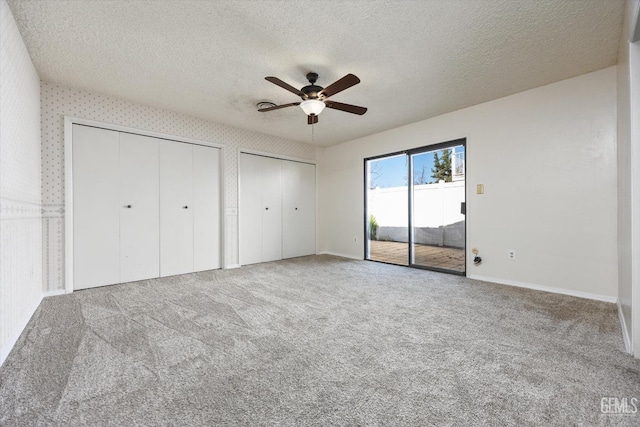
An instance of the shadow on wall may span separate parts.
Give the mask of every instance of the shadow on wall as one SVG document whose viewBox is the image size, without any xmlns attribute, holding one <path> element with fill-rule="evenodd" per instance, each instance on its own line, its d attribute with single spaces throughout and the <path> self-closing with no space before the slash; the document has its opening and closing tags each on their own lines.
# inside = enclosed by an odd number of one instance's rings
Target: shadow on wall
<svg viewBox="0 0 640 427">
<path fill-rule="evenodd" d="M 465 245 L 465 221 L 458 222 L 438 227 L 414 227 L 414 243 L 435 246 L 448 247 L 464 249 Z M 408 227 L 378 226 L 375 235 L 375 240 L 399 242 L 408 243 Z"/>
</svg>

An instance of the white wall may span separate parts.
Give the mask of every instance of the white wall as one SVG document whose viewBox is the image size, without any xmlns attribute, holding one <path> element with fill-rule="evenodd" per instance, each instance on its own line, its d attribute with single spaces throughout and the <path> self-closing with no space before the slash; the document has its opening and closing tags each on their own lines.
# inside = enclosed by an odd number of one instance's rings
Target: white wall
<svg viewBox="0 0 640 427">
<path fill-rule="evenodd" d="M 319 150 L 319 251 L 363 258 L 364 202 L 363 158 L 463 138 L 467 138 L 467 275 L 507 283 L 552 288 L 562 292 L 612 300 L 617 297 L 616 130 L 616 67 L 602 70 L 356 140 Z M 484 261 L 480 266 L 473 266 L 470 249 L 477 246 Z M 517 260 L 507 260 L 507 249 L 517 249 Z M 475 186 L 481 183 L 485 185 L 485 195 L 475 195 Z"/>
<path fill-rule="evenodd" d="M 5 0 L 0 0 L 0 363 L 3 362 L 41 300 L 42 290 L 42 245 L 40 167 L 40 93 L 39 79 L 19 33 L 12 14 Z"/>
<path fill-rule="evenodd" d="M 619 258 L 618 265 L 619 283 L 618 287 L 620 311 L 627 349 L 640 357 L 640 203 L 640 42 L 630 43 L 639 13 L 640 0 L 627 1 L 625 16 L 618 57 L 617 76 L 618 188 L 618 250 Z"/>
<path fill-rule="evenodd" d="M 225 145 L 225 156 L 223 160 L 225 175 L 224 179 L 225 237 L 224 247 L 227 266 L 238 265 L 238 231 L 237 227 L 238 189 L 238 149 L 243 148 L 310 160 L 315 160 L 315 148 L 312 144 L 301 143 L 220 124 L 173 112 L 133 103 L 99 94 L 69 88 L 46 82 L 41 83 L 42 135 L 42 190 L 44 218 L 45 272 L 45 290 L 64 290 L 64 115 L 72 116 L 178 136 L 208 141 Z"/>
<path fill-rule="evenodd" d="M 617 71 L 617 168 L 618 178 L 617 182 L 618 202 L 618 272 L 619 278 L 618 295 L 626 344 L 630 350 L 629 343 L 631 335 L 632 298 L 631 277 L 631 233 L 628 232 L 631 226 L 631 156 L 630 133 L 630 93 L 629 70 L 629 27 L 630 23 L 628 10 L 627 10 L 619 48 Z M 632 4 L 628 1 L 627 8 Z"/>
<path fill-rule="evenodd" d="M 635 1 L 636 9 L 635 14 L 638 28 L 636 30 L 634 42 L 630 45 L 631 105 L 631 131 L 630 135 L 631 149 L 631 181 L 632 185 L 631 198 L 632 207 L 631 228 L 628 232 L 632 234 L 632 261 L 633 317 L 633 354 L 640 359 L 640 1 Z"/>
</svg>

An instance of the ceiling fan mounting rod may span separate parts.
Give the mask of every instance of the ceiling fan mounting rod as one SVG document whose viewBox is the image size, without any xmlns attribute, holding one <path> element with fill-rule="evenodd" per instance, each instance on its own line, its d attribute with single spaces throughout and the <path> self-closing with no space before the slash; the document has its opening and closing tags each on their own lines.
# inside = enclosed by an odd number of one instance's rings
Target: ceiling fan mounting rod
<svg viewBox="0 0 640 427">
<path fill-rule="evenodd" d="M 306 76 L 307 80 L 313 85 L 317 81 L 318 77 L 318 74 L 314 72 L 308 72 Z"/>
</svg>

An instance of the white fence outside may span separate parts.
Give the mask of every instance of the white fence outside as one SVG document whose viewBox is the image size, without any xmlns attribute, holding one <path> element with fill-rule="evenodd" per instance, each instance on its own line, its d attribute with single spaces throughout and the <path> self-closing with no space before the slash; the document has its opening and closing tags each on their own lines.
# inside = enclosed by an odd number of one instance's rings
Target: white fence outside
<svg viewBox="0 0 640 427">
<path fill-rule="evenodd" d="M 414 222 L 414 243 L 460 248 L 464 248 L 465 242 L 465 217 L 461 212 L 461 205 L 465 200 L 465 181 L 455 181 L 453 182 L 418 185 L 414 186 L 413 202 L 414 206 L 413 218 Z M 374 216 L 378 225 L 376 236 L 371 237 L 380 240 L 386 240 L 400 242 L 408 242 L 408 195 L 407 187 L 394 187 L 390 188 L 378 188 L 368 191 L 368 198 L 367 202 L 368 214 Z"/>
</svg>

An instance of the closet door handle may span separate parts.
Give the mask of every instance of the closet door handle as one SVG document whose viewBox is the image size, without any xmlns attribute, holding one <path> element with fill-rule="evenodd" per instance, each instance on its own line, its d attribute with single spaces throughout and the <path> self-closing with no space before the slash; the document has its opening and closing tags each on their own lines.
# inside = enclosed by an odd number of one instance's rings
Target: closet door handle
<svg viewBox="0 0 640 427">
<path fill-rule="evenodd" d="M 186 205 L 182 208 L 184 209 L 188 209 L 188 206 Z"/>
<path fill-rule="evenodd" d="M 298 210 L 297 206 L 295 209 L 296 210 Z"/>
<path fill-rule="evenodd" d="M 124 206 L 129 209 L 132 208 L 132 205 L 129 204 L 129 205 Z"/>
<path fill-rule="evenodd" d="M 266 206 L 265 210 L 269 210 L 268 206 L 267 208 Z"/>
</svg>

